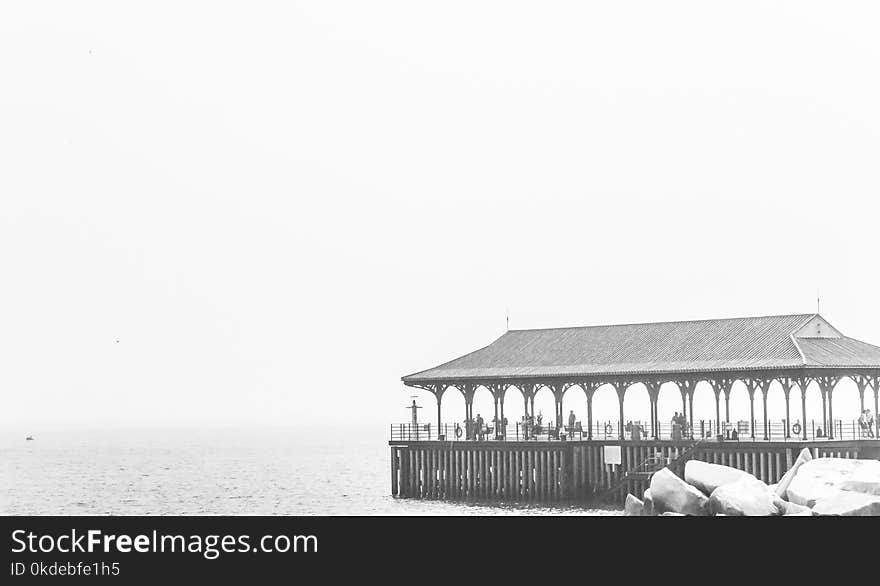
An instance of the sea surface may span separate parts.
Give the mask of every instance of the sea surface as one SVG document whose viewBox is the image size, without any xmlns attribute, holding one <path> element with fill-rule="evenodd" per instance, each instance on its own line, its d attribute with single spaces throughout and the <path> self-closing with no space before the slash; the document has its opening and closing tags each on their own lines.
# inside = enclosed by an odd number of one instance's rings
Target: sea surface
<svg viewBox="0 0 880 586">
<path fill-rule="evenodd" d="M 342 433 L 324 429 L 309 430 L 248 428 L 198 430 L 180 428 L 123 430 L 59 429 L 33 431 L 34 441 L 25 441 L 26 433 L 0 430 L 0 514 L 23 515 L 550 515 L 619 515 L 621 511 L 570 506 L 560 507 L 506 504 L 474 504 L 396 499 L 390 496 L 390 455 L 384 428 Z"/>
</svg>

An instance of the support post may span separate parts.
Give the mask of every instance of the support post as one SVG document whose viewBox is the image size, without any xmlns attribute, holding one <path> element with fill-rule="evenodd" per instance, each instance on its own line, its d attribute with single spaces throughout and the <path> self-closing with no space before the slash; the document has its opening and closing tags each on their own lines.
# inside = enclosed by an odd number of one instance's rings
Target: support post
<svg viewBox="0 0 880 586">
<path fill-rule="evenodd" d="M 751 439 L 755 439 L 754 418 L 754 390 L 749 390 L 750 404 L 750 435 Z"/>
<path fill-rule="evenodd" d="M 769 390 L 769 380 L 761 387 L 762 395 L 763 412 L 764 434 L 764 440 L 770 440 L 769 427 L 769 423 L 767 411 L 767 397 Z"/>
<path fill-rule="evenodd" d="M 730 424 L 730 414 L 729 407 L 730 401 L 729 403 L 731 388 L 727 388 L 724 392 L 725 398 L 725 421 Z"/>
<path fill-rule="evenodd" d="M 442 429 L 441 406 L 442 396 L 445 391 L 445 387 L 436 387 L 435 395 L 437 402 L 437 433 L 440 434 Z"/>
<path fill-rule="evenodd" d="M 625 439 L 624 416 L 624 397 L 629 384 L 628 382 L 615 382 L 614 386 L 617 392 L 619 403 L 619 439 Z"/>
<path fill-rule="evenodd" d="M 880 438 L 880 410 L 878 410 L 878 395 L 880 395 L 880 376 L 876 376 L 873 378 L 874 384 L 874 404 L 875 408 L 873 413 L 875 421 L 875 438 Z"/>
<path fill-rule="evenodd" d="M 588 434 L 588 440 L 592 440 L 593 419 L 592 408 L 592 400 L 595 389 L 594 388 L 586 391 L 587 399 L 587 412 Z"/>
<path fill-rule="evenodd" d="M 798 385 L 801 393 L 802 411 L 802 439 L 807 441 L 807 427 L 806 396 L 806 390 L 809 383 L 809 379 L 801 378 L 798 381 Z"/>
<path fill-rule="evenodd" d="M 644 383 L 648 391 L 650 403 L 651 403 L 651 422 L 652 426 L 651 433 L 653 439 L 658 439 L 660 434 L 659 431 L 659 426 L 658 405 L 659 391 L 662 384 L 661 381 L 648 381 Z"/>
<path fill-rule="evenodd" d="M 827 390 L 828 402 L 828 418 L 829 416 L 828 435 L 829 439 L 834 439 L 834 435 L 835 431 L 834 429 L 833 406 L 833 395 L 834 385 L 830 385 Z"/>
<path fill-rule="evenodd" d="M 687 418 L 688 423 L 691 430 L 693 431 L 695 423 L 693 405 L 693 400 L 695 389 L 695 385 L 688 391 L 688 398 L 689 414 Z M 692 439 L 694 434 L 691 434 Z"/>
<path fill-rule="evenodd" d="M 721 391 L 718 387 L 714 388 L 716 415 L 716 435 L 719 435 L 721 427 L 720 424 L 720 397 Z"/>
</svg>

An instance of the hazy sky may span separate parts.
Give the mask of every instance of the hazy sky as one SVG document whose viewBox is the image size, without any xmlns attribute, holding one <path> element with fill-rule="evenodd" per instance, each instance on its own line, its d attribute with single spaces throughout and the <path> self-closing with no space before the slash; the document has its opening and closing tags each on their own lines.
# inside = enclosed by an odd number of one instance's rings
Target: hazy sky
<svg viewBox="0 0 880 586">
<path fill-rule="evenodd" d="M 504 332 L 506 307 L 513 328 L 813 312 L 820 287 L 823 314 L 847 335 L 880 344 L 878 196 L 880 192 L 880 12 L 875 3 L 809 2 L 346 2 L 311 2 L 147 2 L 3 2 L 0 18 L 0 423 L 20 426 L 259 422 L 295 424 L 403 421 L 410 391 L 398 379 L 487 344 Z"/>
</svg>

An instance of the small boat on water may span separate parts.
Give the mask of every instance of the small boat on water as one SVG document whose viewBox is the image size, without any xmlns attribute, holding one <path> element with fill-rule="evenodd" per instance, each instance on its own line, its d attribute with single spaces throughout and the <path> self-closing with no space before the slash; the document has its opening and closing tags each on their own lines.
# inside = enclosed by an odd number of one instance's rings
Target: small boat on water
<svg viewBox="0 0 880 586">
<path fill-rule="evenodd" d="M 33 441 L 34 439 L 34 437 L 29 435 L 29 436 L 26 437 L 26 441 Z"/>
</svg>

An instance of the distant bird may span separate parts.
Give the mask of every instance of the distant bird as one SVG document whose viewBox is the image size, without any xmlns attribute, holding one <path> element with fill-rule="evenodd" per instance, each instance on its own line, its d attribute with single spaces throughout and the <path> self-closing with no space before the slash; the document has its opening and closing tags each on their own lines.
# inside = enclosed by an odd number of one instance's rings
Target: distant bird
<svg viewBox="0 0 880 586">
<path fill-rule="evenodd" d="M 34 437 L 32 436 L 27 436 L 26 439 L 26 441 L 33 441 L 34 439 Z"/>
</svg>

